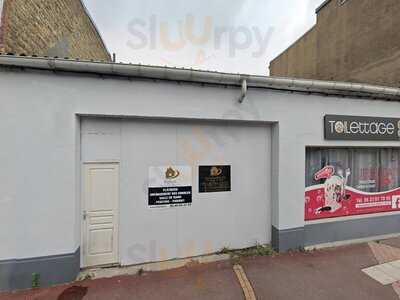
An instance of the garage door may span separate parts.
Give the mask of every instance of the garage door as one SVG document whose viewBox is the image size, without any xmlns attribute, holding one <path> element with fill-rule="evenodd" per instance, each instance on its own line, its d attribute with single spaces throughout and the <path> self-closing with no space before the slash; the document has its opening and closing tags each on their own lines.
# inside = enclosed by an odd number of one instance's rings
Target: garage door
<svg viewBox="0 0 400 300">
<path fill-rule="evenodd" d="M 124 265 L 194 256 L 216 252 L 225 247 L 232 248 L 240 248 L 269 243 L 271 238 L 271 189 L 270 185 L 271 155 L 271 131 L 267 125 L 257 125 L 238 123 L 148 120 L 90 118 L 84 118 L 82 122 L 82 163 L 119 163 L 119 234 L 119 263 Z M 168 186 L 169 182 L 174 182 L 172 193 L 178 197 L 165 195 L 164 184 Z M 171 203 L 167 198 L 176 199 L 176 203 Z M 157 178 L 157 171 L 162 175 Z"/>
</svg>

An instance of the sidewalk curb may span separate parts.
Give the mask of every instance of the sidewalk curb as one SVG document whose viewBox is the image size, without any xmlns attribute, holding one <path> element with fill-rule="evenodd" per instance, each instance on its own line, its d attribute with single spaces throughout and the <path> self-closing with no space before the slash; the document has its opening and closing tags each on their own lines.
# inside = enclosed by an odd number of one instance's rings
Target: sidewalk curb
<svg viewBox="0 0 400 300">
<path fill-rule="evenodd" d="M 92 279 L 111 278 L 116 276 L 131 275 L 136 275 L 142 271 L 147 272 L 154 272 L 170 270 L 192 265 L 201 264 L 205 264 L 209 263 L 229 260 L 230 256 L 226 254 L 215 254 L 211 255 L 207 255 L 189 258 L 172 260 L 160 262 L 155 262 L 137 265 L 129 266 L 123 266 L 108 268 L 95 268 L 82 270 L 78 276 L 77 281 L 83 280 L 88 278 Z"/>
</svg>

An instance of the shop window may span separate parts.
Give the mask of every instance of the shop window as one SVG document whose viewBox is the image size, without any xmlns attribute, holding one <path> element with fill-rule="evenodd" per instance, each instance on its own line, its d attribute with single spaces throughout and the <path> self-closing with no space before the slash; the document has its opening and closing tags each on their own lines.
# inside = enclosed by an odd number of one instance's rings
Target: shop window
<svg viewBox="0 0 400 300">
<path fill-rule="evenodd" d="M 346 148 L 308 148 L 306 152 L 306 169 L 305 180 L 306 184 L 305 201 L 305 219 L 308 220 L 385 212 L 400 211 L 400 149 L 394 148 Z"/>
</svg>

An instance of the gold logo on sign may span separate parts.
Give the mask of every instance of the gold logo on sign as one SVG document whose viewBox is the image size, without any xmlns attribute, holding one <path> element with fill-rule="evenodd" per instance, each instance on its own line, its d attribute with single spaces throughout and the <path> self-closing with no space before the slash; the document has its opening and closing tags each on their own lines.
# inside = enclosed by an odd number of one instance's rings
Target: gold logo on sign
<svg viewBox="0 0 400 300">
<path fill-rule="evenodd" d="M 173 179 L 177 178 L 180 174 L 180 172 L 179 171 L 172 168 L 172 167 L 168 167 L 170 168 L 167 168 L 166 173 L 165 175 L 167 179 Z"/>
<path fill-rule="evenodd" d="M 210 175 L 213 177 L 217 177 L 221 175 L 222 173 L 222 169 L 218 167 L 212 167 L 210 170 Z"/>
</svg>

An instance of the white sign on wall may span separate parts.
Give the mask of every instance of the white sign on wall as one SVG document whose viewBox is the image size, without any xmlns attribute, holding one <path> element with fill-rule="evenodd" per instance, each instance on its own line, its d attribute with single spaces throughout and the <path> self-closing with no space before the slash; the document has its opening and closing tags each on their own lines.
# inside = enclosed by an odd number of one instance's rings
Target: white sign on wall
<svg viewBox="0 0 400 300">
<path fill-rule="evenodd" d="M 190 206 L 192 202 L 192 168 L 189 166 L 169 166 L 149 167 L 148 207 L 153 208 L 177 207 L 184 206 Z"/>
</svg>

